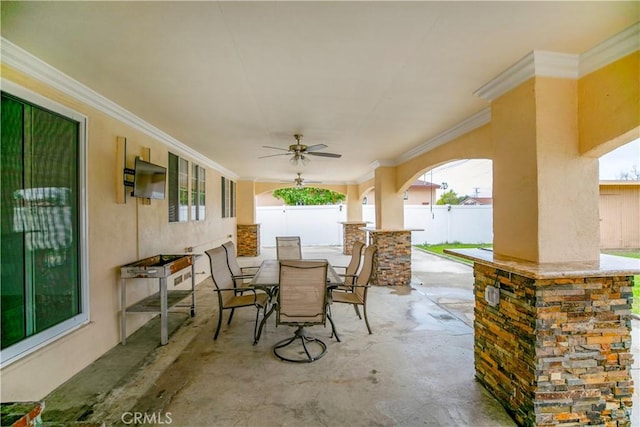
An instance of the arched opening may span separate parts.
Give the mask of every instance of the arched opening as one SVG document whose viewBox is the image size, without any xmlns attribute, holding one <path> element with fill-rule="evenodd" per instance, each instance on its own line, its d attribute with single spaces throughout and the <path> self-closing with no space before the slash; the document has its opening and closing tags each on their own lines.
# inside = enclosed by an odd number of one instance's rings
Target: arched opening
<svg viewBox="0 0 640 427">
<path fill-rule="evenodd" d="M 599 157 L 599 174 L 600 178 L 599 189 L 600 240 L 600 249 L 604 253 L 635 258 L 640 258 L 640 139 L 636 139 L 617 148 Z M 640 298 L 634 298 L 632 309 L 633 313 L 640 315 Z M 635 289 L 640 285 L 640 276 L 635 276 Z"/>
</svg>

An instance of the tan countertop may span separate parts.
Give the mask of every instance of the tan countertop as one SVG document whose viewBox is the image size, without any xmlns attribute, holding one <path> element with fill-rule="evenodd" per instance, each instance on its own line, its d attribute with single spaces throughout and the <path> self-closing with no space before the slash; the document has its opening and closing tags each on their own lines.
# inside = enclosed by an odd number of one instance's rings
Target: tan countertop
<svg viewBox="0 0 640 427">
<path fill-rule="evenodd" d="M 537 263 L 508 257 L 494 255 L 493 251 L 476 248 L 471 249 L 445 249 L 443 252 L 482 264 L 501 269 L 535 279 L 543 279 L 563 277 L 571 278 L 584 277 L 596 277 L 627 276 L 640 274 L 640 259 L 601 254 L 599 261 L 591 262 L 541 263 Z"/>
</svg>

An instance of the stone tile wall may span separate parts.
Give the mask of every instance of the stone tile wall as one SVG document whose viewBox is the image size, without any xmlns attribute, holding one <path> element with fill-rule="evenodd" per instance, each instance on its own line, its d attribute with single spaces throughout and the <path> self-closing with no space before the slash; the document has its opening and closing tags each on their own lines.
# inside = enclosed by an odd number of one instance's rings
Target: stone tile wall
<svg viewBox="0 0 640 427">
<path fill-rule="evenodd" d="M 475 280 L 475 362 L 477 379 L 489 389 L 521 425 L 535 426 L 582 425 L 630 426 L 630 414 L 633 385 L 630 371 L 632 363 L 630 313 L 633 277 L 615 277 L 532 279 L 477 263 L 474 268 Z M 500 287 L 500 300 L 497 307 L 490 306 L 485 299 L 486 286 Z"/>
<path fill-rule="evenodd" d="M 353 242 L 360 241 L 366 244 L 366 231 L 362 230 L 361 228 L 366 226 L 366 222 L 355 222 L 351 223 L 343 223 L 343 255 L 351 255 L 353 247 Z"/>
<path fill-rule="evenodd" d="M 373 265 L 374 271 L 373 278 L 370 284 L 382 286 L 393 285 L 391 286 L 408 285 L 411 281 L 411 231 L 379 231 L 369 231 L 370 235 L 370 245 L 376 246 L 377 250 Z"/>
<path fill-rule="evenodd" d="M 237 224 L 237 256 L 256 256 L 260 255 L 260 224 L 241 225 Z"/>
</svg>

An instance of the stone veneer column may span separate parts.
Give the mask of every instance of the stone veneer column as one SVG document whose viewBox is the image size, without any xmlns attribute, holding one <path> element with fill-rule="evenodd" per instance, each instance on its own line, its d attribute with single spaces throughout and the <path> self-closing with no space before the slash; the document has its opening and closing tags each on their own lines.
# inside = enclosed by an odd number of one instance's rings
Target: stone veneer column
<svg viewBox="0 0 640 427">
<path fill-rule="evenodd" d="M 632 364 L 630 312 L 632 297 L 633 276 L 585 276 L 559 275 L 555 277 L 529 277 L 498 267 L 476 263 L 474 267 L 475 285 L 475 342 L 474 346 L 476 377 L 493 394 L 521 425 L 535 426 L 582 425 L 630 426 L 633 385 L 630 369 Z M 488 305 L 484 291 L 491 286 L 499 289 L 500 299 L 496 307 Z"/>
<path fill-rule="evenodd" d="M 260 255 L 260 224 L 251 224 L 245 225 L 237 224 L 237 256 L 256 256 Z"/>
<path fill-rule="evenodd" d="M 411 230 L 392 230 L 391 231 L 366 229 L 370 234 L 370 239 L 369 244 L 375 246 L 377 249 L 373 264 L 374 271 L 371 284 L 380 286 L 393 285 L 391 286 L 408 285 L 411 281 Z"/>
<path fill-rule="evenodd" d="M 366 232 L 362 228 L 366 226 L 367 223 L 362 221 L 349 221 L 345 222 L 342 222 L 343 226 L 343 255 L 350 255 L 353 249 L 353 245 L 356 241 L 360 241 L 366 244 Z"/>
</svg>

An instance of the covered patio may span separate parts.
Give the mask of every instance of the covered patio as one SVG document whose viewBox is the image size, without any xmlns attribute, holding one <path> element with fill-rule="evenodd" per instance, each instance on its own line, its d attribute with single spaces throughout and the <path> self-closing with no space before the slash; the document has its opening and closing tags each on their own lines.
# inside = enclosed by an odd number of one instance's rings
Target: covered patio
<svg viewBox="0 0 640 427">
<path fill-rule="evenodd" d="M 82 409 L 76 419 L 121 422 L 123 413 L 154 414 L 159 425 L 171 411 L 177 424 L 225 422 L 260 423 L 268 413 L 284 423 L 322 423 L 336 412 L 346 424 L 497 424 L 510 413 L 521 425 L 602 424 L 629 425 L 632 402 L 632 323 L 630 316 L 634 274 L 640 273 L 640 262 L 599 254 L 598 157 L 639 137 L 640 6 L 631 2 L 92 2 L 3 2 L 2 33 L 3 160 L 2 169 L 3 336 L 0 367 L 2 402 L 38 401 L 107 354 L 122 353 L 121 339 L 143 332 L 152 314 L 127 316 L 127 302 L 155 296 L 157 282 L 125 290 L 121 267 L 160 254 L 198 254 L 232 240 L 247 263 L 268 256 L 256 218 L 256 195 L 303 175 L 347 196 L 344 253 L 357 238 L 375 247 L 371 337 L 349 308 L 334 313 L 345 342 L 329 344 L 329 354 L 306 372 L 336 363 L 316 373 L 319 383 L 273 362 L 268 346 L 289 328 L 270 328 L 257 347 L 251 345 L 248 320 L 242 313 L 212 346 L 209 317 L 199 315 L 173 336 L 174 343 L 147 355 L 127 346 L 127 354 L 145 359 L 138 372 L 118 368 L 118 361 L 99 366 L 100 386 L 96 392 L 79 386 L 57 394 L 63 404 L 78 390 Z M 493 160 L 493 251 L 469 251 L 465 256 L 475 262 L 473 273 L 466 267 L 462 299 L 443 265 L 421 278 L 412 253 L 411 230 L 405 226 L 403 193 L 418 176 L 457 158 Z M 186 288 L 187 283 L 200 282 L 198 313 L 211 313 L 207 259 L 200 256 L 190 274 L 171 279 L 170 286 Z M 142 160 L 163 171 L 159 194 L 136 193 L 134 165 Z M 375 224 L 363 223 L 362 199 L 372 188 L 375 195 Z M 59 219 L 43 230 L 31 218 L 47 217 L 53 202 Z M 475 304 L 475 321 L 453 309 Z M 112 382 L 118 370 L 134 387 Z M 317 157 L 307 165 L 299 164 L 306 154 Z M 85 396 L 94 396 L 99 405 L 87 405 Z M 499 402 L 504 409 L 483 411 Z M 52 238 L 63 228 L 62 243 Z"/>
</svg>

